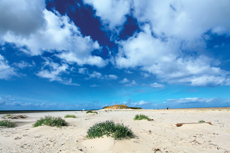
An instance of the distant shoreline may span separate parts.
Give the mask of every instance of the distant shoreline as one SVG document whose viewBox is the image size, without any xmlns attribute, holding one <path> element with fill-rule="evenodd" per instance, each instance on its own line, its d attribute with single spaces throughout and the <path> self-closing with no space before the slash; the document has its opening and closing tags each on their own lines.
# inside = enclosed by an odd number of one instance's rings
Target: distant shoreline
<svg viewBox="0 0 230 153">
<path fill-rule="evenodd" d="M 34 113 L 49 112 L 59 112 L 62 111 L 60 112 L 69 111 L 67 112 L 72 111 L 84 111 L 82 110 L 0 110 L 0 114 L 4 114 L 9 113 L 7 114 L 14 113 Z M 89 109 L 92 110 L 99 110 L 97 109 Z M 83 110 L 86 111 L 88 110 Z"/>
<path fill-rule="evenodd" d="M 84 110 L 80 110 L 0 110 L 0 114 L 4 114 L 9 113 L 7 114 L 16 113 L 35 113 L 50 112 L 58 112 L 62 111 L 60 112 L 69 111 L 67 112 L 72 111 L 82 111 Z M 211 109 L 230 109 L 230 107 L 201 107 L 197 108 L 169 108 L 172 110 L 184 110 L 182 109 L 186 110 L 185 109 L 189 110 L 202 109 L 208 109 L 206 110 Z M 154 109 L 141 109 L 144 110 L 165 110 L 166 108 L 164 109 L 160 108 L 162 109 L 158 109 L 156 108 Z M 84 111 L 90 110 L 104 110 L 102 109 L 89 109 L 85 110 Z M 107 109 L 110 110 L 117 110 L 115 109 Z M 119 109 L 122 110 L 127 110 L 125 109 Z"/>
</svg>

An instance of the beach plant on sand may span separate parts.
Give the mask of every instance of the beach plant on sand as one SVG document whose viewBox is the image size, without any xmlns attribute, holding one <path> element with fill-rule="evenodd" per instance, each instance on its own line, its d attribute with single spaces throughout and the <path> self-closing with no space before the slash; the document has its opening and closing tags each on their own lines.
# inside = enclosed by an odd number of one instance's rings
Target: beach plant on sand
<svg viewBox="0 0 230 153">
<path fill-rule="evenodd" d="M 107 137 L 110 136 L 117 140 L 117 139 L 132 138 L 134 137 L 133 132 L 127 127 L 122 124 L 117 123 L 116 125 L 113 121 L 106 121 L 104 122 L 98 123 L 88 129 L 86 137 L 90 139 L 95 138 L 99 138 L 104 136 L 105 134 Z"/>
<path fill-rule="evenodd" d="M 45 118 L 42 118 L 36 121 L 36 123 L 32 126 L 36 127 L 44 125 L 53 126 L 59 127 L 63 126 L 67 126 L 67 122 L 60 117 L 56 118 L 49 116 L 45 116 Z"/>
<path fill-rule="evenodd" d="M 3 120 L 1 121 L 0 122 L 0 128 L 1 126 L 10 127 L 15 127 L 15 123 L 12 122 L 7 120 Z"/>
<path fill-rule="evenodd" d="M 199 123 L 205 123 L 205 121 L 204 120 L 200 120 L 200 121 L 197 122 Z"/>
<path fill-rule="evenodd" d="M 12 114 L 8 114 L 6 115 L 5 115 L 1 118 L 5 118 L 11 116 L 12 116 Z"/>
<path fill-rule="evenodd" d="M 76 116 L 74 115 L 69 115 L 69 114 L 64 117 L 66 118 L 76 118 Z"/>
<path fill-rule="evenodd" d="M 8 114 L 6 115 L 5 115 L 1 118 L 6 119 L 16 119 L 27 118 L 29 116 L 23 115 L 16 115 Z"/>
<path fill-rule="evenodd" d="M 148 116 L 142 114 L 138 115 L 138 113 L 134 118 L 134 120 L 141 120 L 145 119 L 149 121 L 152 119 L 148 118 Z"/>
<path fill-rule="evenodd" d="M 98 114 L 98 112 L 89 110 L 90 111 L 85 112 L 88 114 L 89 113 L 93 113 Z"/>
</svg>

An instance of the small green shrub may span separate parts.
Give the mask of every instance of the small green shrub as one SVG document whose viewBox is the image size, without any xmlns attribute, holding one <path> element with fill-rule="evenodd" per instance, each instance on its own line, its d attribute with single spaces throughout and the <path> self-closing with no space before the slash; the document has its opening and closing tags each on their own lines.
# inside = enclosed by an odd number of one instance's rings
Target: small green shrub
<svg viewBox="0 0 230 153">
<path fill-rule="evenodd" d="M 199 123 L 205 123 L 205 121 L 204 120 L 200 120 L 200 121 L 197 122 Z"/>
<path fill-rule="evenodd" d="M 98 112 L 89 110 L 90 111 L 85 112 L 88 114 L 89 113 L 94 113 L 98 114 Z"/>
<path fill-rule="evenodd" d="M 8 117 L 13 115 L 12 114 L 8 114 L 6 116 L 5 114 L 2 118 Z"/>
<path fill-rule="evenodd" d="M 8 114 L 6 115 L 5 115 L 1 118 L 6 119 L 14 119 L 27 118 L 29 116 L 23 115 L 16 115 Z"/>
<path fill-rule="evenodd" d="M 76 118 L 76 116 L 74 115 L 66 115 L 65 118 Z"/>
<path fill-rule="evenodd" d="M 138 115 L 138 113 L 134 118 L 134 120 L 141 120 L 145 119 L 149 121 L 152 119 L 148 118 L 148 116 L 142 114 Z"/>
<path fill-rule="evenodd" d="M 143 109 L 140 107 L 129 107 L 129 109 Z"/>
<path fill-rule="evenodd" d="M 26 115 L 25 115 L 21 115 L 25 118 L 29 117 Z"/>
<path fill-rule="evenodd" d="M 86 137 L 90 139 L 98 137 L 98 138 L 103 136 L 104 135 L 113 137 L 115 139 L 129 138 L 133 138 L 134 136 L 132 131 L 127 127 L 122 124 L 116 124 L 112 121 L 106 121 L 104 122 L 98 123 L 88 129 Z"/>
<path fill-rule="evenodd" d="M 108 112 L 112 112 L 112 110 L 105 110 L 105 112 L 110 113 Z M 115 110 L 114 109 L 114 111 L 115 111 Z"/>
<path fill-rule="evenodd" d="M 11 127 L 15 127 L 15 123 L 12 122 L 7 120 L 4 120 L 0 121 L 0 126 Z"/>
<path fill-rule="evenodd" d="M 53 126 L 59 127 L 63 126 L 67 126 L 67 122 L 61 118 L 60 117 L 56 118 L 49 116 L 45 116 L 45 118 L 42 118 L 36 121 L 36 123 L 32 126 L 36 127 L 44 125 Z"/>
</svg>

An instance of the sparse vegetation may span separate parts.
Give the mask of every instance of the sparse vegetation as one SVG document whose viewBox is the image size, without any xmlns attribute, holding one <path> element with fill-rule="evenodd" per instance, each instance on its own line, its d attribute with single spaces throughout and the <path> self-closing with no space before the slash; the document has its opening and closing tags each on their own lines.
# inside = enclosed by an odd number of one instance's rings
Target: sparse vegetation
<svg viewBox="0 0 230 153">
<path fill-rule="evenodd" d="M 149 121 L 151 121 L 151 119 L 147 116 L 142 114 L 138 115 L 138 113 L 134 118 L 134 120 L 141 120 L 145 119 Z"/>
<path fill-rule="evenodd" d="M 0 121 L 0 126 L 3 126 L 11 128 L 11 127 L 15 127 L 15 123 L 12 122 L 7 120 L 4 120 Z"/>
<path fill-rule="evenodd" d="M 69 115 L 69 114 L 64 117 L 66 118 L 76 118 L 76 116 L 74 115 Z"/>
<path fill-rule="evenodd" d="M 93 113 L 98 114 L 98 112 L 89 110 L 90 111 L 85 112 L 88 114 L 89 113 Z"/>
<path fill-rule="evenodd" d="M 111 106 L 106 106 L 102 108 L 104 109 L 128 109 L 130 108 L 126 105 L 113 105 Z"/>
<path fill-rule="evenodd" d="M 56 118 L 49 116 L 45 116 L 45 118 L 42 118 L 36 121 L 36 123 L 32 126 L 36 127 L 44 125 L 53 126 L 59 127 L 63 126 L 67 126 L 67 122 L 61 118 L 60 117 Z"/>
<path fill-rule="evenodd" d="M 106 113 L 111 112 L 112 112 L 112 110 L 105 110 L 105 112 L 108 112 Z M 115 110 L 114 109 L 114 111 L 115 111 Z"/>
<path fill-rule="evenodd" d="M 200 121 L 197 122 L 199 123 L 205 123 L 205 121 L 204 120 L 200 120 Z"/>
<path fill-rule="evenodd" d="M 27 118 L 29 116 L 23 115 L 16 115 L 8 114 L 6 115 L 5 115 L 1 118 L 6 119 L 14 119 Z"/>
<path fill-rule="evenodd" d="M 115 139 L 132 138 L 134 137 L 133 132 L 127 127 L 122 124 L 116 124 L 112 121 L 106 121 L 104 122 L 98 123 L 93 126 L 92 127 L 88 129 L 86 137 L 90 139 L 99 137 L 103 137 L 104 135 L 113 137 Z"/>
<path fill-rule="evenodd" d="M 12 114 L 8 114 L 6 115 L 5 115 L 1 118 L 5 118 L 11 116 L 12 116 Z"/>
<path fill-rule="evenodd" d="M 129 109 L 143 109 L 140 107 L 129 107 Z"/>
<path fill-rule="evenodd" d="M 117 105 L 107 106 L 103 107 L 103 109 L 113 109 L 111 110 L 120 109 L 143 109 L 140 107 L 127 107 L 129 106 L 122 104 L 124 105 L 119 105 L 121 104 Z"/>
</svg>

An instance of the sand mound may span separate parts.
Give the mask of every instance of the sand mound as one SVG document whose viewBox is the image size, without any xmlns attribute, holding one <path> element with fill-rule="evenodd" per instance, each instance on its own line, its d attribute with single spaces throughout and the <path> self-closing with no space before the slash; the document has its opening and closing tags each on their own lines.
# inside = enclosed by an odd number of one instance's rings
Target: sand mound
<svg viewBox="0 0 230 153">
<path fill-rule="evenodd" d="M 113 105 L 111 106 L 107 106 L 102 109 L 128 109 L 130 108 L 126 105 Z"/>
<path fill-rule="evenodd" d="M 27 118 L 27 116 L 25 115 L 8 115 L 1 117 L 4 119 L 16 119 Z"/>
<path fill-rule="evenodd" d="M 104 152 L 110 150 L 111 147 L 114 146 L 114 142 L 115 143 L 113 138 L 104 136 L 104 138 L 99 138 L 86 140 L 82 142 L 82 145 L 86 147 L 87 148 L 89 148 L 87 152 Z"/>
</svg>

